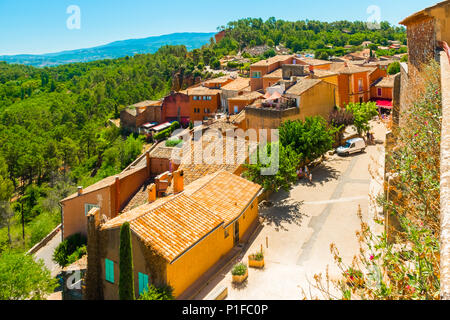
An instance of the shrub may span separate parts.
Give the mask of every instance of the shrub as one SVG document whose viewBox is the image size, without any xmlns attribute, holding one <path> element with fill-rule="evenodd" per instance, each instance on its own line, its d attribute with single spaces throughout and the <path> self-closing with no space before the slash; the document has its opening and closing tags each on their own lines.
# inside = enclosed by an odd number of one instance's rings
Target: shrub
<svg viewBox="0 0 450 320">
<path fill-rule="evenodd" d="M 264 259 L 264 253 L 261 251 L 255 253 L 250 255 L 250 257 L 252 260 L 261 261 Z"/>
<path fill-rule="evenodd" d="M 231 272 L 233 276 L 234 275 L 237 276 L 241 276 L 245 275 L 245 274 L 247 270 L 247 266 L 243 263 L 242 262 L 234 265 Z"/>
<path fill-rule="evenodd" d="M 85 237 L 79 233 L 69 236 L 69 237 L 60 243 L 53 253 L 53 260 L 57 263 L 62 267 L 64 267 L 69 264 L 72 263 L 82 257 L 83 254 L 85 254 L 85 250 L 79 248 L 86 247 L 87 241 Z"/>
<path fill-rule="evenodd" d="M 119 265 L 120 274 L 119 283 L 119 294 L 120 300 L 134 300 L 134 290 L 133 267 L 132 249 L 130 227 L 129 222 L 125 222 L 121 227 L 120 232 Z"/>
<path fill-rule="evenodd" d="M 138 299 L 139 300 L 174 300 L 173 291 L 173 287 L 169 286 L 156 287 L 152 284 L 148 286 L 148 289 L 143 292 Z"/>
<path fill-rule="evenodd" d="M 165 146 L 168 147 L 174 147 L 178 146 L 178 145 L 183 143 L 183 140 L 181 139 L 170 139 L 172 140 L 168 140 L 165 142 Z"/>
</svg>

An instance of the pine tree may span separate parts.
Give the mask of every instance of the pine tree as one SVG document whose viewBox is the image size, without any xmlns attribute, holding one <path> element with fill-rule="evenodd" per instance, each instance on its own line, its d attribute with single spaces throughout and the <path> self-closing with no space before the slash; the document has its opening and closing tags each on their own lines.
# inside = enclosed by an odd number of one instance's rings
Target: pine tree
<svg viewBox="0 0 450 320">
<path fill-rule="evenodd" d="M 135 300 L 134 289 L 133 268 L 132 249 L 130 227 L 129 223 L 125 222 L 121 227 L 120 234 L 120 242 L 119 257 L 120 255 L 119 268 L 120 273 L 119 282 L 119 296 L 120 300 Z"/>
</svg>

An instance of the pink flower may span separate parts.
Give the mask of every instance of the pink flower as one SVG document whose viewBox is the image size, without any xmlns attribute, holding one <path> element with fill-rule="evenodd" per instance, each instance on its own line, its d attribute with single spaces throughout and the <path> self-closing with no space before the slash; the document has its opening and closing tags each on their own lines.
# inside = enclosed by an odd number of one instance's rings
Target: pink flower
<svg viewBox="0 0 450 320">
<path fill-rule="evenodd" d="M 374 255 L 371 255 L 370 258 L 370 260 L 373 260 L 374 259 Z"/>
<path fill-rule="evenodd" d="M 417 133 L 413 136 L 417 137 L 418 135 L 418 133 Z"/>
</svg>

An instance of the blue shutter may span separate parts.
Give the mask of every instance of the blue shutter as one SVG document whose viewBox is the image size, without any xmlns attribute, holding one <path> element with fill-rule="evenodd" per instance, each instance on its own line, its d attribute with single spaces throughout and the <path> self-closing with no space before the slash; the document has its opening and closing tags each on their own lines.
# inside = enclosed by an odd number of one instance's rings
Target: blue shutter
<svg viewBox="0 0 450 320">
<path fill-rule="evenodd" d="M 109 260 L 110 259 L 105 259 L 105 280 L 109 282 L 114 283 L 114 265 L 113 261 Z"/>
<path fill-rule="evenodd" d="M 149 279 L 148 281 L 148 276 L 149 275 L 138 272 L 139 286 L 139 295 L 140 295 L 145 291 L 148 289 L 148 285 Z"/>
</svg>

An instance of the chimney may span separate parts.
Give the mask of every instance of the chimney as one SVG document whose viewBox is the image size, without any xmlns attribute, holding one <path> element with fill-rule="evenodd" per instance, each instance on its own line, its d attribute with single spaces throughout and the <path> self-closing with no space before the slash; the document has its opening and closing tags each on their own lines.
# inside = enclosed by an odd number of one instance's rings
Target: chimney
<svg viewBox="0 0 450 320">
<path fill-rule="evenodd" d="M 156 201 L 157 196 L 156 193 L 156 185 L 153 183 L 148 186 L 148 202 L 150 203 Z"/>
<path fill-rule="evenodd" d="M 78 196 L 81 196 L 83 193 L 83 187 L 82 186 L 78 186 Z"/>
<path fill-rule="evenodd" d="M 183 170 L 178 170 L 173 173 L 173 190 L 174 194 L 176 194 L 182 192 L 184 189 L 184 180 L 183 176 L 184 174 Z"/>
</svg>

